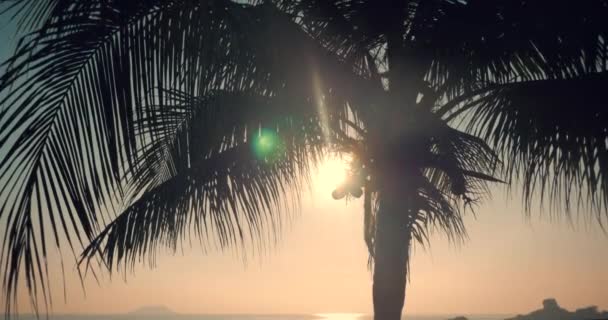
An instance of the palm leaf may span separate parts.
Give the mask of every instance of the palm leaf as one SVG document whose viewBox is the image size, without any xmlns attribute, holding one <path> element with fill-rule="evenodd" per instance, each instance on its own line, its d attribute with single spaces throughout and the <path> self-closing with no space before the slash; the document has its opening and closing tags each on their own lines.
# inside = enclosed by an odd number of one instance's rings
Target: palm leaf
<svg viewBox="0 0 608 320">
<path fill-rule="evenodd" d="M 286 210 L 279 205 L 287 190 L 296 185 L 304 173 L 292 168 L 284 167 L 285 163 L 269 165 L 252 157 L 250 146 L 245 144 L 225 151 L 213 157 L 206 159 L 168 179 L 147 191 L 112 222 L 92 241 L 83 253 L 84 258 L 95 258 L 99 251 L 109 267 L 124 262 L 126 266 L 134 264 L 138 257 L 149 257 L 152 264 L 155 255 L 151 252 L 159 246 L 164 245 L 175 250 L 187 232 L 192 232 L 199 237 L 205 248 L 213 247 L 215 237 L 220 248 L 233 247 L 261 240 L 265 234 L 278 234 L 281 219 L 276 210 Z M 268 228 L 272 229 L 270 233 L 263 232 Z"/>
<path fill-rule="evenodd" d="M 441 86 L 450 97 L 460 94 L 462 89 L 474 87 L 479 83 L 531 80 L 571 77 L 597 71 L 601 66 L 605 66 L 608 30 L 604 21 L 608 11 L 608 0 L 592 1 L 574 5 L 567 1 L 500 1 L 439 1 L 437 22 L 420 31 L 419 38 L 427 39 L 436 45 L 429 45 L 428 55 L 433 55 L 433 63 L 428 75 L 435 87 Z"/>
<path fill-rule="evenodd" d="M 310 166 L 319 160 L 326 145 L 322 138 L 322 124 L 311 99 L 301 99 L 299 104 L 296 97 L 262 97 L 247 93 L 219 91 L 204 97 L 192 97 L 180 92 L 171 93 L 174 105 L 157 106 L 155 126 L 150 126 L 145 120 L 142 127 L 162 134 L 163 139 L 158 139 L 143 148 L 141 165 L 130 180 L 137 192 L 142 192 L 141 196 L 90 243 L 82 257 L 89 260 L 101 252 L 107 266 L 117 266 L 122 262 L 128 265 L 145 256 L 155 257 L 150 252 L 164 243 L 174 250 L 186 233 L 191 232 L 204 239 L 203 246 L 209 246 L 215 237 L 220 248 L 240 246 L 253 240 L 258 240 L 258 245 L 263 245 L 264 229 L 280 227 L 282 204 L 287 197 L 286 190 L 298 191 L 302 180 L 306 180 Z M 274 131 L 280 139 L 275 154 L 265 158 L 256 158 L 252 148 L 261 128 Z M 275 236 L 278 230 L 271 230 Z"/>
<path fill-rule="evenodd" d="M 155 123 L 157 108 L 152 107 L 166 103 L 166 92 L 176 89 L 193 96 L 202 96 L 216 90 L 244 91 L 270 97 L 280 91 L 313 100 L 314 95 L 326 95 L 342 101 L 350 95 L 364 97 L 366 79 L 355 75 L 339 56 L 318 45 L 287 16 L 282 15 L 271 5 L 253 6 L 224 1 L 190 1 L 160 2 L 151 1 L 133 6 L 123 2 L 106 2 L 102 5 L 84 8 L 75 6 L 60 16 L 52 16 L 39 31 L 32 33 L 7 62 L 7 71 L 0 79 L 3 108 L 0 112 L 0 149 L 7 151 L 0 161 L 0 175 L 7 183 L 0 191 L 3 202 L 0 218 L 7 222 L 0 263 L 4 275 L 4 288 L 15 298 L 20 273 L 23 269 L 31 293 L 47 277 L 43 275 L 47 245 L 45 237 L 37 239 L 35 230 L 46 230 L 38 233 L 65 237 L 72 248 L 85 244 L 124 202 L 129 203 L 120 192 L 123 179 L 134 175 L 142 147 L 162 139 L 163 132 L 137 129 L 143 120 Z M 34 220 L 39 206 L 42 219 Z M 271 46 L 263 40 L 275 38 Z M 314 83 L 315 76 L 323 81 Z"/>
<path fill-rule="evenodd" d="M 489 142 L 499 153 L 504 160 L 504 170 L 508 177 L 521 177 L 524 188 L 523 195 L 528 206 L 536 193 L 551 203 L 554 213 L 559 212 L 557 204 L 563 204 L 567 212 L 576 207 L 583 209 L 600 221 L 604 218 L 608 201 L 608 187 L 606 153 L 606 145 L 608 121 L 603 90 L 608 84 L 608 72 L 601 72 L 574 78 L 522 82 L 493 86 L 487 93 L 458 110 L 468 124 L 468 130 Z"/>
</svg>

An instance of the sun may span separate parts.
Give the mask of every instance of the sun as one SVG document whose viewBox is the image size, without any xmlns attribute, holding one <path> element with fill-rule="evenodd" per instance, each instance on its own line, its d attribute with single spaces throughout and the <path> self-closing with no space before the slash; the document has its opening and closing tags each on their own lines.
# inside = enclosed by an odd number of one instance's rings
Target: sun
<svg viewBox="0 0 608 320">
<path fill-rule="evenodd" d="M 330 196 L 332 191 L 346 180 L 348 167 L 348 159 L 335 157 L 327 157 L 319 166 L 315 177 L 313 181 L 314 188 Z"/>
</svg>

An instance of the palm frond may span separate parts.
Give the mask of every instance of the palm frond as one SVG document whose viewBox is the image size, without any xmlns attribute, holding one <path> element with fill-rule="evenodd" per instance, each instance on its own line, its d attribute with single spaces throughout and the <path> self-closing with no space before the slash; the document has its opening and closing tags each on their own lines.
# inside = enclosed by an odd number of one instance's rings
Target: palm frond
<svg viewBox="0 0 608 320">
<path fill-rule="evenodd" d="M 562 204 L 568 213 L 574 207 L 589 205 L 589 212 L 605 212 L 607 194 L 602 172 L 606 170 L 599 160 L 605 138 L 601 104 L 601 94 L 608 63 L 608 29 L 603 21 L 608 13 L 608 1 L 594 1 L 575 6 L 565 1 L 498 1 L 486 2 L 482 1 L 452 2 L 446 1 L 441 7 L 437 23 L 421 35 L 439 43 L 433 47 L 434 63 L 427 77 L 448 101 L 437 112 L 450 121 L 459 121 L 468 126 L 468 131 L 486 140 L 504 160 L 504 174 L 510 179 L 518 177 L 523 181 L 525 203 L 530 206 L 535 195 L 540 195 L 541 203 Z M 560 212 L 558 206 L 552 206 L 552 213 Z M 601 214 L 590 214 L 600 220 Z"/>
<path fill-rule="evenodd" d="M 281 90 L 292 96 L 313 98 L 315 94 L 337 97 L 342 101 L 350 95 L 364 97 L 366 79 L 355 75 L 340 57 L 317 44 L 293 21 L 271 5 L 254 6 L 226 1 L 149 1 L 139 4 L 105 1 L 96 6 L 67 10 L 63 16 L 52 17 L 40 30 L 29 35 L 6 64 L 8 70 L 0 79 L 1 104 L 0 117 L 0 148 L 6 154 L 0 161 L 0 178 L 8 182 L 0 191 L 3 202 L 0 218 L 7 221 L 0 262 L 6 291 L 12 295 L 7 304 L 15 298 L 20 272 L 24 270 L 31 293 L 47 278 L 43 273 L 48 242 L 33 235 L 40 234 L 67 238 L 72 248 L 82 246 L 107 222 L 124 202 L 129 203 L 120 192 L 123 179 L 134 175 L 141 147 L 163 138 L 163 132 L 137 128 L 144 121 L 156 122 L 156 106 L 164 103 L 167 92 L 176 89 L 195 96 L 202 96 L 216 90 L 245 91 L 271 97 Z M 314 84 L 314 77 L 323 80 Z M 275 39 L 270 45 L 266 39 Z"/>
<path fill-rule="evenodd" d="M 259 245 L 265 245 L 260 240 L 269 233 L 262 232 L 268 227 L 275 228 L 281 225 L 281 212 L 287 199 L 296 199 L 301 183 L 307 179 L 310 166 L 320 160 L 327 145 L 322 136 L 322 125 L 311 98 L 298 100 L 294 97 L 265 97 L 247 93 L 218 91 L 203 97 L 191 97 L 182 92 L 171 92 L 173 105 L 166 104 L 157 107 L 154 126 L 144 120 L 141 127 L 155 132 L 162 137 L 145 146 L 138 163 L 142 164 L 130 179 L 133 189 L 143 194 L 92 241 L 83 254 L 83 259 L 91 260 L 99 251 L 108 266 L 133 265 L 138 257 L 149 256 L 153 264 L 154 255 L 149 252 L 164 244 L 175 250 L 180 239 L 190 232 L 204 239 L 203 246 L 208 247 L 216 238 L 220 248 L 236 247 L 256 239 Z M 275 153 L 260 159 L 253 150 L 256 139 L 261 134 L 267 134 L 270 129 L 278 138 Z M 271 230 L 270 234 L 276 236 L 279 230 Z M 287 191 L 295 192 L 288 198 Z"/>
<path fill-rule="evenodd" d="M 9 14 L 11 19 L 16 19 L 18 28 L 22 32 L 27 32 L 32 30 L 36 30 L 54 17 L 63 15 L 65 11 L 72 9 L 71 6 L 80 6 L 86 3 L 99 2 L 95 0 L 91 1 L 80 1 L 80 2 L 72 0 L 0 0 L 0 8 L 1 6 L 0 14 L 4 15 Z"/>
<path fill-rule="evenodd" d="M 608 85 L 608 71 L 574 78 L 555 80 L 529 81 L 493 86 L 492 90 L 458 110 L 470 132 L 481 137 L 496 149 L 504 161 L 505 175 L 512 178 L 521 178 L 524 188 L 523 195 L 528 206 L 535 195 L 549 202 L 553 213 L 559 212 L 557 204 L 565 205 L 566 213 L 577 207 L 600 221 L 604 220 L 608 201 L 608 163 L 606 159 L 606 142 L 608 138 L 608 115 L 603 91 Z"/>
<path fill-rule="evenodd" d="M 140 259 L 149 258 L 151 264 L 154 264 L 154 250 L 163 245 L 176 251 L 181 240 L 187 239 L 189 231 L 201 240 L 201 244 L 207 249 L 215 245 L 222 249 L 242 246 L 246 243 L 262 246 L 267 245 L 263 236 L 280 234 L 281 221 L 286 207 L 281 205 L 288 196 L 287 191 L 298 192 L 300 181 L 307 173 L 299 170 L 308 159 L 296 159 L 289 155 L 289 161 L 269 163 L 255 159 L 252 155 L 250 144 L 243 144 L 220 153 L 197 163 L 148 190 L 112 222 L 88 245 L 83 254 L 83 259 L 91 259 L 100 254 L 108 266 L 117 268 L 122 263 L 127 267 L 135 264 Z"/>
<path fill-rule="evenodd" d="M 415 190 L 413 199 L 411 190 L 401 190 L 403 199 L 411 199 L 410 207 L 416 209 L 409 212 L 399 212 L 403 215 L 409 215 L 407 228 L 403 232 L 409 232 L 411 239 L 424 246 L 429 245 L 430 234 L 437 231 L 444 233 L 451 242 L 459 243 L 468 237 L 462 220 L 468 209 L 472 211 L 476 202 L 489 193 L 487 183 L 503 182 L 496 177 L 500 163 L 498 157 L 485 141 L 475 136 L 449 127 L 447 123 L 431 115 L 425 122 L 419 120 L 429 141 L 426 151 L 420 150 L 402 162 L 412 163 L 418 160 L 417 169 L 402 175 L 397 167 L 388 173 L 393 179 L 398 179 Z M 366 187 L 365 210 L 365 238 L 371 259 L 373 259 L 376 229 L 376 216 L 379 205 L 372 209 L 371 201 L 378 201 L 383 191 Z M 368 194 L 370 190 L 375 190 L 374 194 Z M 378 168 L 379 171 L 387 168 Z M 418 142 L 424 138 L 419 137 Z"/>
<path fill-rule="evenodd" d="M 153 119 L 142 119 L 138 126 L 144 130 L 143 135 L 153 131 L 156 136 L 143 146 L 138 161 L 138 166 L 129 180 L 134 191 L 140 192 L 150 186 L 163 181 L 165 177 L 169 177 L 190 166 L 191 162 L 210 157 L 249 141 L 261 129 L 276 130 L 290 140 L 282 142 L 289 144 L 292 149 L 307 153 L 313 159 L 319 158 L 306 147 L 320 146 L 325 143 L 317 110 L 311 98 L 279 95 L 275 96 L 261 96 L 246 92 L 231 92 L 219 90 L 202 97 L 192 97 L 180 92 L 168 92 L 168 98 L 173 97 L 172 101 L 158 106 Z M 345 106 L 341 106 L 327 109 L 341 111 Z"/>
<path fill-rule="evenodd" d="M 297 16 L 303 29 L 331 51 L 340 52 L 340 54 L 348 59 L 362 59 L 363 55 L 383 43 L 382 26 L 386 22 L 378 18 L 382 16 L 377 10 L 387 10 L 386 6 L 379 6 L 367 1 L 330 1 L 310 0 L 288 1 L 278 1 L 280 9 Z"/>
<path fill-rule="evenodd" d="M 496 177 L 499 160 L 494 151 L 482 140 L 476 137 L 449 127 L 445 123 L 443 127 L 435 136 L 436 142 L 432 149 L 432 155 L 429 160 L 420 183 L 420 194 L 422 206 L 419 219 L 417 223 L 417 235 L 426 235 L 433 229 L 438 229 L 444 232 L 449 239 L 456 242 L 467 236 L 462 220 L 463 212 L 488 193 L 487 182 L 501 182 Z M 417 236 L 418 241 L 424 239 L 428 240 L 428 236 L 421 237 Z"/>
<path fill-rule="evenodd" d="M 432 42 L 428 54 L 435 57 L 428 76 L 434 86 L 439 87 L 452 98 L 480 82 L 486 84 L 490 82 L 501 83 L 517 81 L 561 78 L 578 76 L 605 68 L 607 57 L 608 28 L 604 21 L 608 13 L 608 1 L 603 0 L 587 2 L 575 5 L 566 1 L 500 1 L 442 1 L 436 23 L 421 32 L 418 37 Z"/>
<path fill-rule="evenodd" d="M 450 193 L 457 198 L 468 200 L 482 196 L 488 193 L 485 182 L 501 182 L 496 177 L 500 162 L 494 150 L 489 147 L 486 142 L 479 138 L 446 126 L 441 133 L 436 136 L 438 140 L 433 149 L 433 154 L 429 160 L 427 175 L 428 179 L 444 193 Z"/>
</svg>

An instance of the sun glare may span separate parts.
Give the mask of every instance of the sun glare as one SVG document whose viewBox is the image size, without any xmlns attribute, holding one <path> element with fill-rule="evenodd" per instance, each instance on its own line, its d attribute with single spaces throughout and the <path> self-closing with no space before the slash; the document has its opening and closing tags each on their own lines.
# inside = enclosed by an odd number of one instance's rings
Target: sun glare
<svg viewBox="0 0 608 320">
<path fill-rule="evenodd" d="M 316 314 L 317 316 L 322 317 L 323 320 L 355 320 L 360 319 L 363 315 L 364 314 L 356 313 L 328 313 L 324 314 Z"/>
<path fill-rule="evenodd" d="M 315 188 L 321 191 L 330 195 L 332 191 L 346 180 L 348 165 L 347 159 L 341 159 L 336 157 L 332 157 L 327 159 L 319 166 L 317 174 L 314 182 Z"/>
</svg>

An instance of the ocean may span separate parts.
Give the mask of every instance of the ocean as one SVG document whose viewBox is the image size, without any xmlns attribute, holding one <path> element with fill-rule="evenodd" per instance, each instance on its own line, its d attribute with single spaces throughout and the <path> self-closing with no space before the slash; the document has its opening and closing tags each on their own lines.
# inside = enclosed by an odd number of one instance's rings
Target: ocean
<svg viewBox="0 0 608 320">
<path fill-rule="evenodd" d="M 188 315 L 182 314 L 160 315 L 129 314 L 113 315 L 79 315 L 75 314 L 65 315 L 49 315 L 48 320 L 373 320 L 372 315 L 349 313 L 327 313 L 325 314 L 284 315 L 258 315 L 240 314 Z M 459 316 L 464 316 L 470 320 L 502 320 L 512 315 L 465 315 L 459 314 L 457 315 L 405 315 L 402 320 L 445 320 Z M 30 320 L 34 320 L 37 318 L 32 315 L 19 315 L 13 319 Z M 42 316 L 38 319 L 45 320 L 46 316 Z"/>
</svg>

